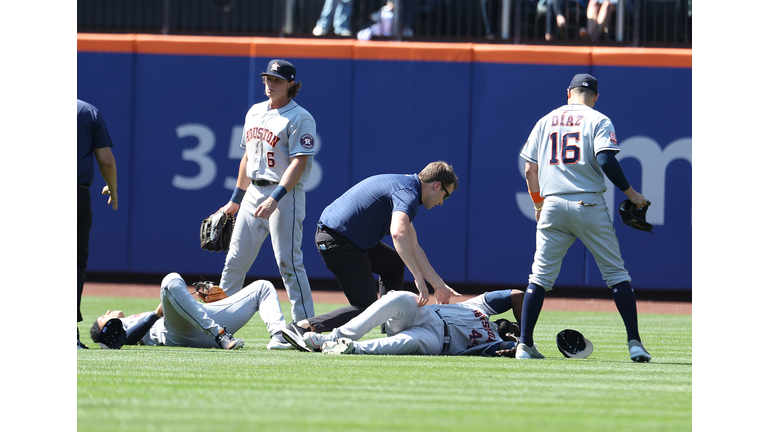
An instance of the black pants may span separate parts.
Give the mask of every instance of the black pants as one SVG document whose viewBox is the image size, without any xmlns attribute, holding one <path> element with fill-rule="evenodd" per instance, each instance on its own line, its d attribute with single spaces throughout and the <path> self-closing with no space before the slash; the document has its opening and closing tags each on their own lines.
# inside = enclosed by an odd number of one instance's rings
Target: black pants
<svg viewBox="0 0 768 432">
<path fill-rule="evenodd" d="M 343 325 L 358 315 L 379 298 L 378 294 L 383 295 L 392 290 L 402 290 L 405 265 L 396 250 L 382 242 L 367 250 L 362 249 L 347 238 L 327 228 L 319 226 L 315 234 L 316 245 L 325 265 L 335 276 L 339 286 L 349 301 L 350 305 L 319 316 L 307 319 L 317 332 L 328 332 Z M 379 275 L 378 284 L 374 277 L 374 273 Z"/>
<path fill-rule="evenodd" d="M 92 222 L 91 198 L 89 188 L 78 186 L 77 197 L 77 282 L 78 286 L 77 305 L 77 322 L 83 321 L 82 315 L 80 309 L 81 299 L 85 280 L 87 263 L 89 252 L 89 238 Z"/>
</svg>

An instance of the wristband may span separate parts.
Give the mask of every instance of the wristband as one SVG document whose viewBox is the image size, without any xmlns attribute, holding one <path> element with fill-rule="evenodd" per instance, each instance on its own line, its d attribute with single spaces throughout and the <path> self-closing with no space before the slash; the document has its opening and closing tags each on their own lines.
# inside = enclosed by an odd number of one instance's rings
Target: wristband
<svg viewBox="0 0 768 432">
<path fill-rule="evenodd" d="M 543 205 L 538 207 L 537 208 L 534 204 L 534 209 L 537 211 L 541 211 L 543 207 Z"/>
<path fill-rule="evenodd" d="M 287 191 L 284 186 L 280 185 L 278 185 L 275 189 L 270 196 L 274 199 L 274 200 L 279 202 L 282 197 L 287 193 Z"/>
<path fill-rule="evenodd" d="M 529 189 L 529 193 L 534 203 L 534 204 L 538 204 L 544 201 L 544 197 L 543 199 L 540 195 L 540 192 L 531 192 Z"/>
<path fill-rule="evenodd" d="M 246 192 L 245 190 L 241 189 L 237 186 L 234 190 L 230 201 L 234 202 L 236 204 L 241 204 L 242 200 L 243 199 Z"/>
</svg>

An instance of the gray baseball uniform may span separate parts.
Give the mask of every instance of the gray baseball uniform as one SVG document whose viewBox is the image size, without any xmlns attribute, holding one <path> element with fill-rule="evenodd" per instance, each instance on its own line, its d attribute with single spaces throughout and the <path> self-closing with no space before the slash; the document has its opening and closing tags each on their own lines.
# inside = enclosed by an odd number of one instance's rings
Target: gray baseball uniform
<svg viewBox="0 0 768 432">
<path fill-rule="evenodd" d="M 486 300 L 487 293 L 459 303 L 443 305 L 428 305 L 418 308 L 418 296 L 408 291 L 390 291 L 359 315 L 330 333 L 328 339 L 335 340 L 344 337 L 355 340 L 355 354 L 424 355 L 490 355 L 503 341 L 498 332 L 498 326 L 489 320 L 489 316 L 506 312 L 511 306 L 511 300 L 505 301 L 507 310 L 495 310 Z M 367 332 L 384 323 L 388 337 L 359 341 Z"/>
<path fill-rule="evenodd" d="M 297 321 L 314 316 L 314 307 L 309 283 L 304 266 L 301 246 L 303 237 L 303 221 L 305 217 L 305 196 L 303 183 L 308 177 L 311 171 L 316 131 L 315 119 L 292 99 L 285 107 L 270 110 L 268 101 L 253 105 L 246 115 L 241 143 L 247 155 L 246 173 L 252 181 L 248 187 L 237 217 L 220 283 L 221 288 L 230 295 L 240 289 L 266 237 L 270 235 L 276 262 L 292 306 L 292 319 Z M 277 210 L 267 219 L 255 217 L 256 208 L 274 191 L 290 163 L 290 158 L 303 155 L 309 156 L 304 172 L 296 186 L 278 202 Z"/>
<path fill-rule="evenodd" d="M 163 280 L 161 286 L 161 302 L 163 310 L 163 317 L 156 321 L 145 335 L 138 342 L 143 345 L 158 345 L 209 348 L 220 348 L 214 338 L 224 326 L 232 335 L 245 326 L 252 317 L 258 311 L 270 334 L 274 334 L 285 327 L 285 321 L 281 311 L 278 297 L 274 287 L 269 281 L 261 280 L 254 282 L 228 298 L 207 304 L 196 301 L 189 292 L 186 283 L 178 273 L 170 273 Z M 126 332 L 153 311 L 121 318 Z"/>
<path fill-rule="evenodd" d="M 600 151 L 619 151 L 614 126 L 608 117 L 585 105 L 565 105 L 551 112 L 539 120 L 533 129 L 520 155 L 528 161 L 537 164 L 540 194 L 545 199 L 538 223 L 536 252 L 529 281 L 551 291 L 560 271 L 563 257 L 576 238 L 580 239 L 593 255 L 608 287 L 631 279 L 624 266 L 614 228 L 602 194 L 607 190 L 602 170 L 596 156 Z"/>
</svg>

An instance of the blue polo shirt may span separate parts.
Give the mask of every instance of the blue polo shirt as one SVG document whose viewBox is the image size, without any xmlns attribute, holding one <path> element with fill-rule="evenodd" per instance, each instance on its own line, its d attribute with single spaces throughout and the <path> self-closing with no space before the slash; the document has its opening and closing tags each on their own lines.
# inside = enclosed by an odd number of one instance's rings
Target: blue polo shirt
<svg viewBox="0 0 768 432">
<path fill-rule="evenodd" d="M 394 211 L 401 211 L 407 214 L 411 222 L 415 219 L 421 200 L 421 183 L 417 174 L 406 175 L 402 174 L 383 174 L 367 178 L 354 186 L 326 207 L 319 219 L 319 223 L 350 239 L 354 244 L 363 249 L 370 249 L 390 233 L 391 218 Z"/>
<path fill-rule="evenodd" d="M 98 148 L 109 147 L 113 146 L 107 127 L 100 113 L 95 107 L 88 103 L 77 99 L 77 153 L 78 161 L 77 166 L 78 186 L 82 186 L 90 187 L 94 178 L 93 150 Z"/>
</svg>

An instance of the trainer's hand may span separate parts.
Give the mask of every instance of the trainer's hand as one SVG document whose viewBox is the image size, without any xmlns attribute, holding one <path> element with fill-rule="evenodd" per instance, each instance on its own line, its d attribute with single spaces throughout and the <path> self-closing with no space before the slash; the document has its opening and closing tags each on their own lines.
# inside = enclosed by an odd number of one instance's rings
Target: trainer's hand
<svg viewBox="0 0 768 432">
<path fill-rule="evenodd" d="M 103 190 L 102 191 L 102 195 L 109 195 L 108 204 L 112 205 L 113 210 L 117 210 L 118 206 L 118 198 L 116 190 L 115 191 L 111 191 L 109 187 L 110 186 L 104 186 Z"/>
<path fill-rule="evenodd" d="M 256 210 L 254 214 L 255 218 L 261 218 L 268 219 L 274 212 L 277 209 L 278 203 L 274 198 L 269 197 L 259 205 Z"/>
<path fill-rule="evenodd" d="M 459 297 L 463 296 L 457 292 L 450 287 L 446 284 L 442 286 L 433 286 L 434 291 L 435 289 L 436 304 L 450 304 L 451 297 L 455 296 Z"/>
<path fill-rule="evenodd" d="M 422 279 L 417 279 L 414 281 L 419 293 L 418 296 L 418 306 L 420 307 L 424 306 L 428 303 L 429 297 L 429 291 L 424 280 Z"/>
</svg>

